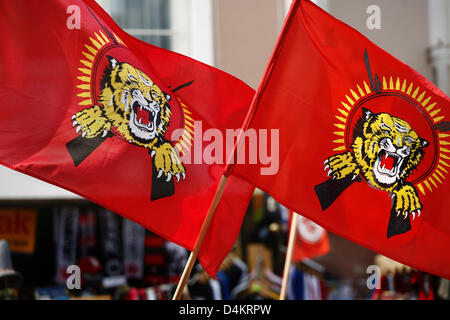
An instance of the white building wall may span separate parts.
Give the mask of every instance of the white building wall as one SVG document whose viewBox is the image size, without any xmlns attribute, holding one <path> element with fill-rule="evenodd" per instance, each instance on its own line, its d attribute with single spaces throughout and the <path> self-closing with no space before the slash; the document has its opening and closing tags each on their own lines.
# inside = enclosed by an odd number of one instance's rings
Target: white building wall
<svg viewBox="0 0 450 320">
<path fill-rule="evenodd" d="M 429 44 L 430 48 L 429 52 L 432 66 L 434 70 L 435 78 L 437 85 L 448 95 L 450 91 L 450 83 L 449 79 L 450 75 L 450 24 L 449 20 L 450 14 L 450 1 L 446 0 L 428 0 L 429 14 Z"/>
</svg>

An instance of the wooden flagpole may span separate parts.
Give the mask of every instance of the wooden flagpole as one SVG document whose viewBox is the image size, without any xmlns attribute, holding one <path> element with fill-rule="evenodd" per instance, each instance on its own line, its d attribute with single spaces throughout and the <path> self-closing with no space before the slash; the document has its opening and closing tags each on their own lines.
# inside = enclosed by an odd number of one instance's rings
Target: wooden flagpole
<svg viewBox="0 0 450 320">
<path fill-rule="evenodd" d="M 289 276 L 290 268 L 292 261 L 292 257 L 295 240 L 296 235 L 297 231 L 296 229 L 297 225 L 297 218 L 298 216 L 296 212 L 290 211 L 292 215 L 291 222 L 289 237 L 285 261 L 283 276 L 282 285 L 280 295 L 280 299 L 278 300 L 285 300 Z"/>
<path fill-rule="evenodd" d="M 181 297 L 193 268 L 194 264 L 199 252 L 204 238 L 214 215 L 216 209 L 221 199 L 222 195 L 232 171 L 237 153 L 245 139 L 245 132 L 249 127 L 252 120 L 255 114 L 258 103 L 262 96 L 262 93 L 266 87 L 279 52 L 284 41 L 284 32 L 292 21 L 293 19 L 293 14 L 300 3 L 300 0 L 294 0 L 291 6 L 283 27 L 283 30 L 278 39 L 274 52 L 273 52 L 265 71 L 264 76 L 259 87 L 254 96 L 242 127 L 237 138 L 232 152 L 224 169 L 224 172 L 206 216 L 205 220 L 202 225 L 200 232 L 181 277 L 174 295 L 173 300 L 179 300 Z"/>
<path fill-rule="evenodd" d="M 253 116 L 257 102 L 258 94 L 255 94 L 254 96 L 242 128 L 238 135 L 232 152 L 229 157 L 225 167 L 223 175 L 220 181 L 204 221 L 200 230 L 200 232 L 181 277 L 172 300 L 178 300 L 180 299 L 185 288 L 201 247 L 202 243 L 213 217 L 218 205 L 219 204 L 233 167 L 238 150 L 244 141 L 245 137 L 245 132 L 247 129 Z"/>
<path fill-rule="evenodd" d="M 228 176 L 222 176 L 215 194 L 207 213 L 206 217 L 201 228 L 199 235 L 197 239 L 193 250 L 191 253 L 182 275 L 178 284 L 176 291 L 174 295 L 173 300 L 179 300 L 181 297 L 190 275 L 197 257 L 204 238 L 214 215 L 216 209 L 219 203 L 229 178 Z"/>
</svg>

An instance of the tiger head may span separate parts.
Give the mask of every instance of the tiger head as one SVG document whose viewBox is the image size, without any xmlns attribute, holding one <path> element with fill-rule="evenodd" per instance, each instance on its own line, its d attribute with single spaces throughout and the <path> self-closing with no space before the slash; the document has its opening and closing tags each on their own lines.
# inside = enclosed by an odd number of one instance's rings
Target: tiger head
<svg viewBox="0 0 450 320">
<path fill-rule="evenodd" d="M 381 113 L 375 114 L 368 110 L 363 108 L 363 116 L 356 124 L 353 136 L 354 140 L 352 147 L 355 158 L 366 180 L 375 187 L 382 190 L 389 191 L 396 187 L 400 181 L 405 180 L 419 164 L 424 155 L 424 148 L 428 146 L 428 142 L 418 136 L 418 135 L 407 122 L 402 119 L 392 116 L 387 113 Z"/>
<path fill-rule="evenodd" d="M 100 96 L 100 102 L 104 107 L 105 115 L 120 134 L 130 142 L 140 146 L 151 147 L 161 138 L 162 140 L 170 121 L 171 113 L 170 107 L 168 103 L 171 99 L 170 95 L 163 92 L 145 73 L 129 64 L 118 62 L 114 57 L 108 57 L 110 64 L 110 68 L 107 68 L 102 80 L 102 88 Z"/>
</svg>

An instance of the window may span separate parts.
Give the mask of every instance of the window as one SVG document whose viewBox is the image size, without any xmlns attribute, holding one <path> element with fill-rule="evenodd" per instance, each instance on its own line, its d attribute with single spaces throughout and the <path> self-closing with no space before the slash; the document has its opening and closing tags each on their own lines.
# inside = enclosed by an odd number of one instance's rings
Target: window
<svg viewBox="0 0 450 320">
<path fill-rule="evenodd" d="M 174 36 L 171 26 L 170 8 L 173 1 L 163 0 L 110 0 L 110 13 L 113 19 L 124 29 L 129 33 L 142 40 L 170 50 L 173 36 Z"/>
<path fill-rule="evenodd" d="M 213 8 L 212 4 L 213 0 L 96 0 L 126 32 L 142 40 L 157 46 L 184 54 L 208 64 L 213 65 L 213 33 L 212 12 Z"/>
<path fill-rule="evenodd" d="M 330 5 L 329 0 L 312 0 L 312 1 L 324 10 L 328 12 L 330 12 Z M 292 0 L 284 0 L 285 4 L 284 7 L 285 11 L 285 15 L 288 12 L 292 2 Z"/>
</svg>

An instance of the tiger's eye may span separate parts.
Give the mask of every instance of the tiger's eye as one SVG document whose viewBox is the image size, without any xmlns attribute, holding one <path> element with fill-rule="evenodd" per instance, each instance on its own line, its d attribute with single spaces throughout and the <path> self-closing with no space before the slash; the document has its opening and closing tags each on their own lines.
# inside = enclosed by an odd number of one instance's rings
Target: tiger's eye
<svg viewBox="0 0 450 320">
<path fill-rule="evenodd" d="M 413 143 L 414 141 L 414 139 L 410 137 L 406 137 L 406 139 L 405 139 L 407 143 Z"/>
</svg>

